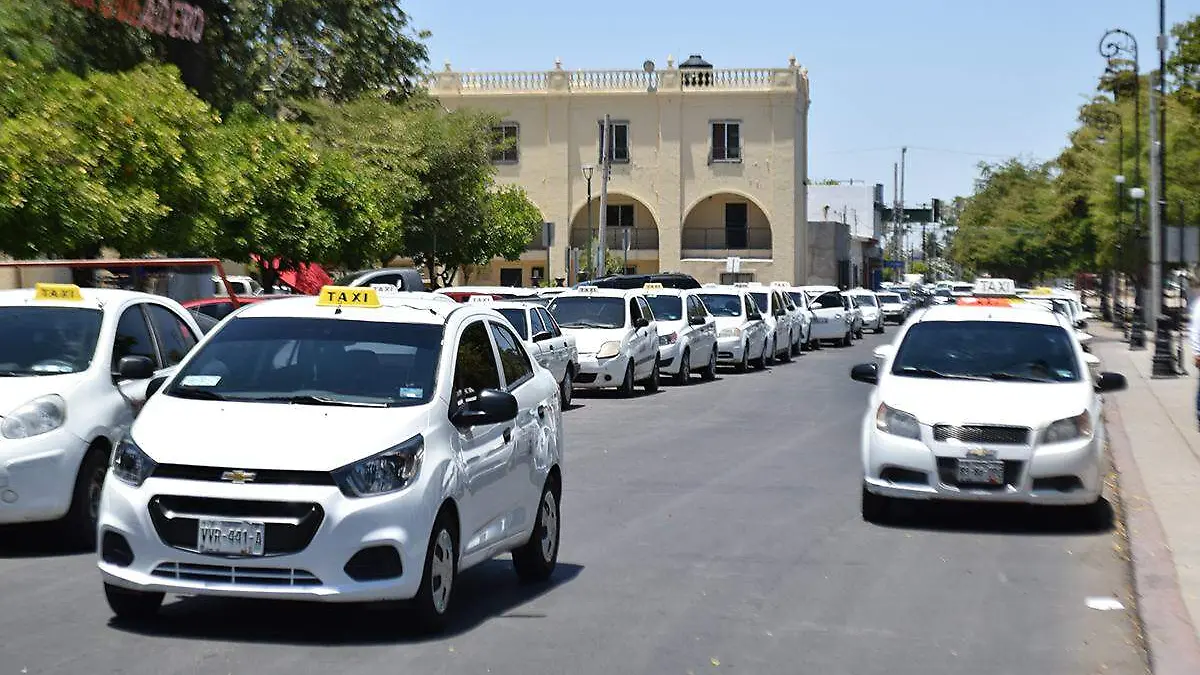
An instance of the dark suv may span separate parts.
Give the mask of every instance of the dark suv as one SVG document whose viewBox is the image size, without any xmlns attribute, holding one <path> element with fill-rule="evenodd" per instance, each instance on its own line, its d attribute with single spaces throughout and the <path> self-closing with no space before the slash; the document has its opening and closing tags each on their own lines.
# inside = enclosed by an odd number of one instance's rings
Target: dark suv
<svg viewBox="0 0 1200 675">
<path fill-rule="evenodd" d="M 671 272 L 663 273 L 614 275 L 584 282 L 578 285 L 588 285 L 603 288 L 626 289 L 639 289 L 648 283 L 657 283 L 662 284 L 664 288 L 683 289 L 695 289 L 702 288 L 702 284 L 689 274 Z"/>
</svg>

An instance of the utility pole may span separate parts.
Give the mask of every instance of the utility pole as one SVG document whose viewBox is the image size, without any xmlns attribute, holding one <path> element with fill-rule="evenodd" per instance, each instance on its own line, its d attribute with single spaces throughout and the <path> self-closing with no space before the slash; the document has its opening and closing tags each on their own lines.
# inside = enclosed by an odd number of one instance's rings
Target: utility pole
<svg viewBox="0 0 1200 675">
<path fill-rule="evenodd" d="M 893 168 L 893 214 L 892 261 L 900 260 L 899 255 L 901 245 L 900 240 L 900 212 L 899 185 L 899 167 L 898 163 L 894 163 Z M 896 279 L 899 282 L 900 278 L 897 272 Z"/>
<path fill-rule="evenodd" d="M 901 227 L 903 231 L 903 237 L 907 241 L 907 226 L 905 222 L 905 177 L 906 173 L 905 166 L 907 147 L 902 147 L 900 167 L 900 209 Z M 904 260 L 904 266 L 903 271 L 906 275 L 909 272 L 907 256 Z"/>
<path fill-rule="evenodd" d="M 606 271 L 607 235 L 606 229 L 607 223 L 608 188 L 611 164 L 610 144 L 611 140 L 611 117 L 607 112 L 604 116 L 601 138 L 601 185 L 599 223 L 599 236 L 598 251 L 596 257 L 596 269 L 594 278 L 600 278 L 604 276 Z"/>
<path fill-rule="evenodd" d="M 1164 276 L 1167 268 L 1166 201 L 1164 170 L 1165 157 L 1166 59 L 1167 41 L 1165 15 L 1165 0 L 1159 0 L 1159 34 L 1157 40 L 1159 56 L 1158 86 L 1156 93 L 1152 88 L 1150 94 L 1150 111 L 1151 177 L 1149 186 L 1151 210 L 1150 214 L 1151 246 L 1150 275 L 1150 311 L 1155 321 L 1155 347 L 1152 362 L 1152 377 L 1159 378 L 1178 376 L 1172 344 L 1172 322 L 1167 312 Z"/>
</svg>

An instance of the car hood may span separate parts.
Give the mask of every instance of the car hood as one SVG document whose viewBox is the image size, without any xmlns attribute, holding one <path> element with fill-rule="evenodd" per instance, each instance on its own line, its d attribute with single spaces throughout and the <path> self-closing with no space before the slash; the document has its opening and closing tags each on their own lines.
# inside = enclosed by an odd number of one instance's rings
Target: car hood
<svg viewBox="0 0 1200 675">
<path fill-rule="evenodd" d="M 1094 392 L 1088 380 L 1049 384 L 1043 383 L 946 380 L 896 376 L 885 374 L 880 381 L 879 392 L 880 400 L 889 406 L 912 414 L 924 425 L 948 424 L 953 425 L 979 424 L 1039 427 L 1060 419 L 1076 415 L 1090 407 Z"/>
<path fill-rule="evenodd" d="M 329 471 L 381 452 L 426 429 L 432 404 L 414 407 L 388 408 L 367 408 L 265 403 L 206 401 L 178 398 L 159 393 L 149 400 L 130 431 L 133 439 L 155 462 L 200 466 L 317 471 Z"/>
<path fill-rule="evenodd" d="M 609 329 L 581 328 L 570 328 L 560 327 L 564 335 L 572 336 L 575 340 L 578 353 L 583 354 L 595 354 L 606 341 L 622 341 L 629 331 L 625 328 Z"/>
<path fill-rule="evenodd" d="M 667 321 L 657 320 L 656 323 L 657 330 L 659 335 L 667 335 L 673 332 L 677 333 L 685 329 L 688 324 L 686 321 L 682 320 Z"/>
<path fill-rule="evenodd" d="M 896 303 L 886 302 L 882 303 L 882 307 L 886 310 L 900 310 L 905 307 L 905 303 Z"/>
<path fill-rule="evenodd" d="M 66 398 L 86 377 L 86 373 L 71 373 L 71 374 L 0 378 L 0 418 L 34 399 L 51 394 L 58 394 Z"/>
</svg>

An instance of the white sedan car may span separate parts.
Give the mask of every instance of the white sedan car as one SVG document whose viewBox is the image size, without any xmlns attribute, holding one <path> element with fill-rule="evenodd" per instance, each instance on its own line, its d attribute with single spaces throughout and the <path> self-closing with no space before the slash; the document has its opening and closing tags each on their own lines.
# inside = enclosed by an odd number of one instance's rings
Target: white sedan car
<svg viewBox="0 0 1200 675">
<path fill-rule="evenodd" d="M 573 385 L 579 389 L 617 388 L 622 396 L 631 397 L 639 382 L 649 394 L 657 391 L 660 385 L 659 340 L 654 314 L 642 291 L 583 286 L 556 296 L 547 308 L 565 333 L 576 338 L 579 357 L 579 369 Z"/>
<path fill-rule="evenodd" d="M 859 305 L 862 317 L 862 324 L 864 329 L 869 329 L 878 334 L 885 332 L 885 316 L 876 293 L 866 289 L 856 289 L 848 292 Z"/>
<path fill-rule="evenodd" d="M 544 580 L 554 571 L 558 555 L 563 435 L 558 385 L 548 371 L 537 367 L 505 318 L 483 305 L 457 305 L 420 297 L 380 297 L 373 288 L 324 287 L 319 295 L 249 305 L 216 328 L 149 401 L 130 432 L 117 446 L 100 505 L 100 569 L 107 601 L 118 618 L 146 618 L 156 613 L 166 593 L 336 602 L 412 600 L 412 614 L 433 630 L 445 624 L 459 572 L 508 551 L 522 580 Z"/>
<path fill-rule="evenodd" d="M 715 380 L 717 372 L 717 335 L 716 320 L 707 309 L 694 289 L 665 289 L 662 284 L 645 284 L 643 291 L 655 317 L 659 339 L 659 363 L 662 373 L 673 378 L 675 384 L 688 385 L 693 373 L 699 371 L 705 380 Z"/>
<path fill-rule="evenodd" d="M 1126 380 L 1118 373 L 1089 373 L 1091 359 L 1072 336 L 1071 327 L 1056 315 L 1036 307 L 936 306 L 914 315 L 894 344 L 876 348 L 876 362 L 855 365 L 850 374 L 854 380 L 875 384 L 862 425 L 862 516 L 869 521 L 887 520 L 894 499 L 991 501 L 1080 506 L 1089 517 L 1099 512 L 1104 438 L 1100 393 L 1124 389 Z"/>
<path fill-rule="evenodd" d="M 563 408 L 569 408 L 573 397 L 573 379 L 579 370 L 577 349 L 575 337 L 563 333 L 547 309 L 533 302 L 517 301 L 497 301 L 485 296 L 474 296 L 484 300 L 475 303 L 489 306 L 508 319 L 524 342 L 527 350 L 541 366 L 549 370 L 558 382 Z"/>
</svg>

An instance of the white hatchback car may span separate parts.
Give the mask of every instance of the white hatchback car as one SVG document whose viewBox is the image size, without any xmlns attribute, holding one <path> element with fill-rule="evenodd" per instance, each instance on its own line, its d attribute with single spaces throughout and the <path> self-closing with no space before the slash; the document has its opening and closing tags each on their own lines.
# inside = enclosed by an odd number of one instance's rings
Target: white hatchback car
<svg viewBox="0 0 1200 675">
<path fill-rule="evenodd" d="M 1102 486 L 1104 430 L 1099 393 L 1124 389 L 1125 377 L 1115 373 L 1089 373 L 1091 359 L 1073 338 L 1070 326 L 1055 314 L 1037 307 L 933 306 L 914 315 L 893 344 L 876 348 L 876 362 L 855 365 L 850 374 L 854 380 L 875 384 L 862 425 L 862 516 L 870 522 L 888 519 L 893 498 L 992 501 L 1081 506 L 1087 515 L 1097 514 Z"/>
<path fill-rule="evenodd" d="M 565 334 L 575 336 L 579 357 L 579 371 L 573 384 L 578 389 L 616 388 L 625 396 L 632 396 L 636 383 L 641 383 L 647 392 L 657 391 L 660 384 L 658 334 L 654 314 L 641 290 L 610 289 L 593 286 L 583 286 L 556 296 L 547 307 Z"/>
<path fill-rule="evenodd" d="M 118 444 L 100 505 L 100 569 L 109 606 L 118 617 L 143 618 L 156 613 L 166 593 L 342 602 L 411 599 L 416 616 L 434 630 L 445 624 L 458 572 L 510 550 L 517 575 L 524 580 L 543 580 L 554 571 L 558 554 L 563 436 L 558 385 L 548 371 L 536 366 L 505 318 L 483 305 L 452 304 L 421 297 L 380 297 L 373 288 L 325 287 L 319 295 L 250 305 L 228 318 L 203 340 L 146 406 L 127 437 Z"/>
<path fill-rule="evenodd" d="M 147 387 L 153 375 L 171 372 L 197 342 L 201 332 L 191 314 L 171 299 L 145 293 L 108 289 L 83 289 L 71 284 L 38 284 L 36 289 L 0 291 L 0 524 L 63 520 L 65 536 L 82 547 L 95 549 L 97 512 L 112 447 L 123 438 L 145 401 Z"/>
<path fill-rule="evenodd" d="M 760 369 L 765 367 L 769 346 L 768 328 L 754 300 L 750 296 L 746 288 L 714 285 L 698 289 L 698 295 L 715 319 L 718 336 L 718 362 L 724 365 L 732 365 L 740 372 L 745 372 L 751 365 Z"/>
<path fill-rule="evenodd" d="M 693 373 L 699 371 L 705 380 L 716 379 L 717 357 L 717 337 L 716 320 L 709 312 L 695 290 L 666 288 L 661 283 L 645 284 L 643 291 L 654 315 L 659 337 L 659 363 L 662 373 L 672 377 L 675 384 L 687 386 Z"/>
<path fill-rule="evenodd" d="M 884 332 L 885 316 L 877 295 L 873 292 L 864 288 L 851 290 L 849 293 L 859 305 L 862 317 L 862 324 L 864 329 L 870 329 L 875 333 L 880 334 Z"/>
<path fill-rule="evenodd" d="M 574 336 L 564 334 L 546 308 L 533 302 L 519 301 L 496 301 L 482 295 L 471 298 L 475 303 L 488 305 L 509 320 L 525 344 L 527 350 L 541 366 L 549 370 L 559 384 L 563 409 L 570 408 L 573 393 L 573 382 L 575 375 L 579 372 L 578 353 Z"/>
</svg>

